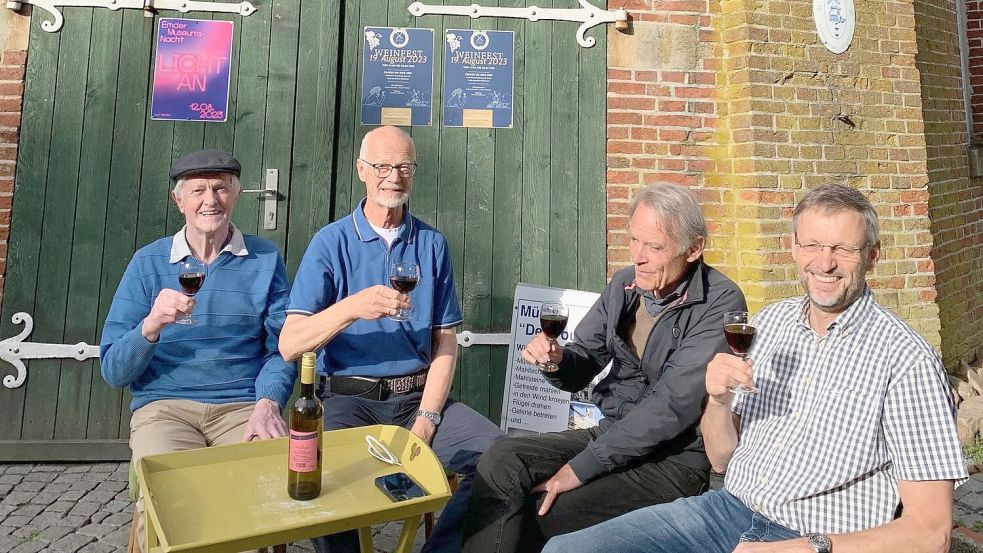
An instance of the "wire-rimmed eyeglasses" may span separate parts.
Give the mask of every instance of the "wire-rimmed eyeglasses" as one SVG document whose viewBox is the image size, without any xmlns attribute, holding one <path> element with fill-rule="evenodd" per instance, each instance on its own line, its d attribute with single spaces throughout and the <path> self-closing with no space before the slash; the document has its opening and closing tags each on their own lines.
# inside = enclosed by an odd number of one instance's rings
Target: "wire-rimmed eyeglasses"
<svg viewBox="0 0 983 553">
<path fill-rule="evenodd" d="M 829 248 L 833 256 L 840 260 L 851 261 L 860 261 L 863 252 L 870 244 L 866 242 L 859 246 L 853 246 L 841 244 L 831 244 L 814 242 L 804 244 L 796 240 L 795 243 L 800 249 L 804 253 L 809 256 L 815 256 L 820 254 L 825 248 Z"/>
<path fill-rule="evenodd" d="M 401 177 L 412 177 L 415 173 L 418 166 L 418 162 L 411 162 L 395 165 L 384 163 L 372 163 L 362 158 L 358 158 L 359 160 L 373 168 L 375 175 L 380 178 L 386 178 L 395 168 Z"/>
</svg>

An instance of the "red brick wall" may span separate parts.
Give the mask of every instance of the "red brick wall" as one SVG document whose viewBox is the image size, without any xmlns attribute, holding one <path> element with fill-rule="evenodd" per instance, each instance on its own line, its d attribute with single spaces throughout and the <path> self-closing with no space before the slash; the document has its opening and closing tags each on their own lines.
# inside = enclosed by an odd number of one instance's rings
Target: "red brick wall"
<svg viewBox="0 0 983 553">
<path fill-rule="evenodd" d="M 933 245 L 931 256 L 936 279 L 937 301 L 941 330 L 943 358 L 951 369 L 958 369 L 960 360 L 970 362 L 983 346 L 983 206 L 983 179 L 969 179 L 968 149 L 969 140 L 965 118 L 962 75 L 959 63 L 959 43 L 956 0 L 921 0 L 915 3 L 915 23 L 918 38 L 916 60 L 919 71 L 928 176 L 928 208 Z M 973 86 L 974 134 L 983 130 L 983 34 L 980 28 L 980 2 L 970 1 L 967 6 L 971 9 L 968 33 L 971 48 L 970 79 Z"/>
<path fill-rule="evenodd" d="M 2 302 L 3 276 L 6 271 L 7 249 L 9 234 L 18 142 L 21 119 L 21 110 L 24 86 L 24 80 L 27 52 L 22 50 L 7 50 L 0 52 L 0 302 Z"/>
</svg>

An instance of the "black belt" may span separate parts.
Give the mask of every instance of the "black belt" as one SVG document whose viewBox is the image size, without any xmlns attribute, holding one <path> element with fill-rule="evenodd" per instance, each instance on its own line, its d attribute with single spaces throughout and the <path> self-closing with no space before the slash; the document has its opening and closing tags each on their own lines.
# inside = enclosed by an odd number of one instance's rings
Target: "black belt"
<svg viewBox="0 0 983 553">
<path fill-rule="evenodd" d="M 327 376 L 328 390 L 332 394 L 361 397 L 368 399 L 382 401 L 393 395 L 402 395 L 422 391 L 426 383 L 428 368 L 413 374 L 396 377 L 384 377 L 380 378 L 356 376 Z"/>
</svg>

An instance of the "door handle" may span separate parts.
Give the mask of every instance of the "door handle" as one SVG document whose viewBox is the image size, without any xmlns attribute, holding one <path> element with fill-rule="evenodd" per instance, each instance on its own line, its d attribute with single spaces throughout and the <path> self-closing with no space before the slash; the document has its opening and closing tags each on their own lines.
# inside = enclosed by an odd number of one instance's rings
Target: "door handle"
<svg viewBox="0 0 983 553">
<path fill-rule="evenodd" d="M 277 226 L 277 203 L 279 198 L 278 185 L 278 169 L 272 168 L 268 168 L 265 172 L 265 184 L 263 189 L 244 189 L 240 191 L 243 193 L 256 193 L 260 198 L 264 198 L 264 205 L 263 228 L 266 230 L 274 230 Z"/>
</svg>

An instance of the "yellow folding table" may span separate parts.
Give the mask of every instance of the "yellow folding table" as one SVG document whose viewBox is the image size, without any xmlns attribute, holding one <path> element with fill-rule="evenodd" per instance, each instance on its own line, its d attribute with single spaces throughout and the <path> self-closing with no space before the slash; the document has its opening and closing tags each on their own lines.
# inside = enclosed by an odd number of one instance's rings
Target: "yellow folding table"
<svg viewBox="0 0 983 553">
<path fill-rule="evenodd" d="M 148 456 L 138 462 L 136 470 L 145 505 L 146 542 L 151 553 L 180 552 L 225 553 L 242 551 L 355 529 L 359 531 L 362 553 L 372 553 L 371 525 L 403 520 L 403 528 L 396 551 L 402 553 L 410 552 L 422 515 L 441 509 L 451 494 L 444 471 L 431 449 L 415 435 L 401 427 L 379 425 L 324 432 L 322 494 L 311 501 L 296 501 L 287 496 L 286 471 L 287 443 L 285 438 Z M 375 478 L 395 472 L 406 472 L 425 489 L 427 496 L 398 502 L 393 501 L 375 486 Z M 388 464 L 369 454 L 366 435 L 379 439 L 394 454 L 402 466 Z"/>
</svg>

